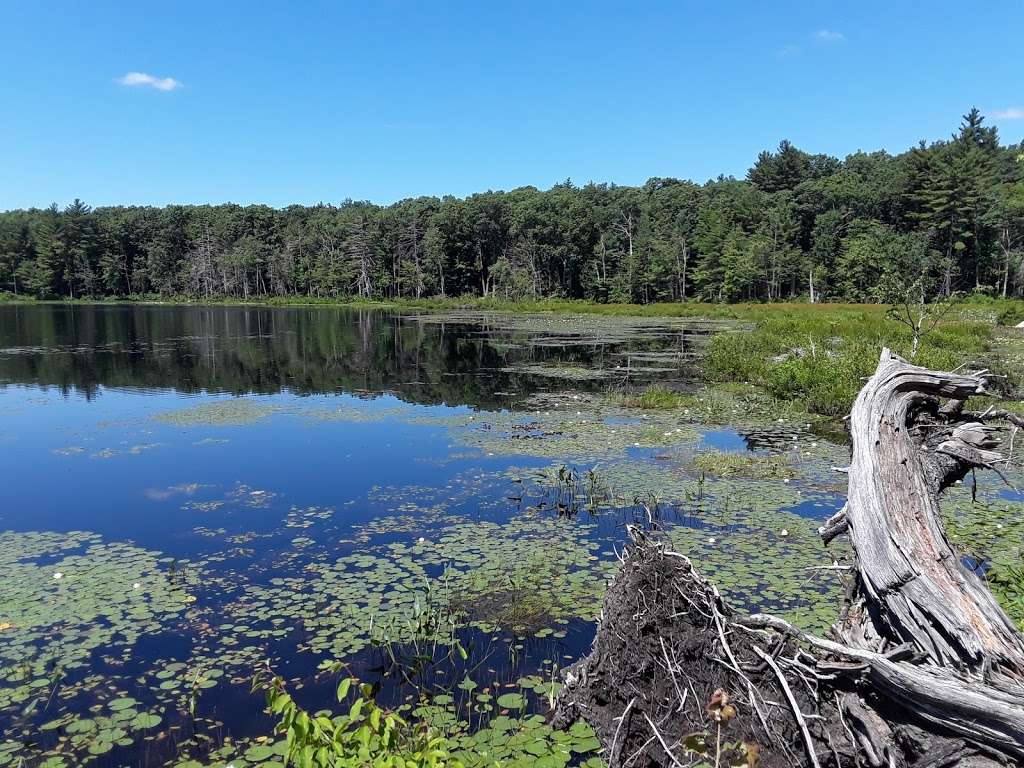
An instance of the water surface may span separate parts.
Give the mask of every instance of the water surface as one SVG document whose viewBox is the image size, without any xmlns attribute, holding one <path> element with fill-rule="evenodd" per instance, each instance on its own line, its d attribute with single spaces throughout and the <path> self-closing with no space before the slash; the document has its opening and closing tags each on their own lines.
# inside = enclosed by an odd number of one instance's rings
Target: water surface
<svg viewBox="0 0 1024 768">
<path fill-rule="evenodd" d="M 0 512 L 0 563 L 8 574 L 0 588 L 0 765 L 31 764 L 159 765 L 215 756 L 242 765 L 274 763 L 253 742 L 272 727 L 247 685 L 255 667 L 269 662 L 311 710 L 331 705 L 333 685 L 316 674 L 324 659 L 343 659 L 393 706 L 427 697 L 475 728 L 500 711 L 544 712 L 560 669 L 585 652 L 627 522 L 664 527 L 742 601 L 799 612 L 813 623 L 836 585 L 822 582 L 787 590 L 782 582 L 817 558 L 813 528 L 840 503 L 826 467 L 844 448 L 815 439 L 802 424 L 783 420 L 769 430 L 695 423 L 688 415 L 632 413 L 617 404 L 616 393 L 656 380 L 694 390 L 702 345 L 716 324 L 674 320 L 458 314 L 441 316 L 340 309 L 291 308 L 37 305 L 0 307 L 0 436 L 5 502 Z M 796 469 L 792 480 L 709 478 L 689 465 L 693 454 L 706 451 L 786 453 Z M 776 573 L 743 565 L 769 549 L 781 564 Z"/>
</svg>

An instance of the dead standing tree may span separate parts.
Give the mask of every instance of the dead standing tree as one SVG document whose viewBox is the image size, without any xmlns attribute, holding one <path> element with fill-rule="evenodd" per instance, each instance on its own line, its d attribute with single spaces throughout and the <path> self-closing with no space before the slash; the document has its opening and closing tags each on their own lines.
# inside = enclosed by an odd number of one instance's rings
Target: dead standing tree
<svg viewBox="0 0 1024 768">
<path fill-rule="evenodd" d="M 561 724 L 580 716 L 596 728 L 611 766 L 687 765 L 701 758 L 721 765 L 752 762 L 767 766 L 979 766 L 1024 764 L 1024 639 L 978 576 L 965 567 L 944 534 L 939 515 L 938 494 L 976 468 L 998 469 L 993 421 L 1024 425 L 1022 417 L 998 409 L 966 414 L 965 400 L 985 391 L 985 373 L 946 373 L 913 366 L 885 349 L 877 369 L 856 400 L 850 419 L 853 442 L 847 505 L 820 530 L 826 543 L 838 535 L 849 534 L 856 557 L 844 612 L 825 638 L 804 633 L 776 616 L 738 616 L 684 556 L 638 531 L 607 594 L 592 654 L 570 670 L 555 715 Z M 729 718 L 722 719 L 721 693 L 730 696 Z"/>
</svg>

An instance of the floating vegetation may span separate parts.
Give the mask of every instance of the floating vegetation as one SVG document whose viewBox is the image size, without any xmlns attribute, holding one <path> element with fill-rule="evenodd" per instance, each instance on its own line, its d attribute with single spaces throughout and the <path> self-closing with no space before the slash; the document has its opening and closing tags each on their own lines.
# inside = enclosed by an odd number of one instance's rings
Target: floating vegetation
<svg viewBox="0 0 1024 768">
<path fill-rule="evenodd" d="M 255 488 L 243 483 L 238 483 L 234 489 L 225 496 L 225 500 L 238 506 L 253 508 L 265 508 L 269 507 L 279 494 L 275 492 Z"/>
<path fill-rule="evenodd" d="M 492 413 L 477 419 L 464 429 L 455 428 L 451 434 L 456 440 L 493 455 L 524 455 L 582 462 L 593 462 L 621 456 L 632 448 L 660 448 L 680 442 L 695 440 L 699 433 L 689 425 L 663 414 L 631 420 L 621 411 L 602 405 L 602 400 L 582 393 L 572 393 L 558 396 L 546 395 L 533 397 L 525 403 L 524 411 Z"/>
<path fill-rule="evenodd" d="M 192 445 L 197 447 L 213 445 L 225 444 L 231 441 L 225 438 L 205 438 L 203 439 L 192 443 Z"/>
<path fill-rule="evenodd" d="M 796 473 L 786 454 L 771 454 L 741 453 L 717 451 L 706 451 L 697 454 L 693 461 L 694 466 L 702 472 L 719 477 L 740 477 L 756 479 L 792 479 Z"/>
<path fill-rule="evenodd" d="M 975 487 L 972 477 L 946 490 L 940 498 L 940 506 L 946 531 L 951 541 L 963 555 L 965 564 L 987 580 L 995 595 L 1014 620 L 1024 629 L 1024 571 L 1021 566 L 1024 559 L 1024 494 L 1010 490 L 996 477 L 989 474 L 987 483 Z M 1016 488 L 1021 488 L 1024 480 L 1024 469 L 1018 464 L 1000 468 Z"/>
<path fill-rule="evenodd" d="M 833 622 L 842 603 L 844 565 L 849 555 L 844 543 L 834 542 L 829 550 L 822 545 L 815 522 L 794 514 L 771 509 L 738 505 L 733 509 L 724 509 L 694 517 L 691 525 L 674 525 L 667 531 L 674 548 L 690 557 L 698 568 L 719 586 L 724 596 L 741 610 L 781 614 L 798 626 L 811 631 L 821 631 Z"/>
<path fill-rule="evenodd" d="M 69 446 L 61 448 L 55 449 L 54 448 L 53 453 L 66 456 L 79 455 L 85 453 L 86 449 L 81 446 Z"/>
<path fill-rule="evenodd" d="M 285 526 L 291 528 L 308 528 L 320 521 L 329 520 L 334 514 L 334 509 L 313 506 L 302 508 L 292 506 L 287 515 L 285 522 Z"/>
<path fill-rule="evenodd" d="M 438 764 L 458 763 L 469 768 L 491 768 L 496 765 L 526 768 L 536 765 L 559 768 L 573 762 L 586 768 L 599 768 L 604 764 L 596 755 L 602 746 L 591 728 L 581 722 L 564 731 L 551 728 L 543 716 L 520 714 L 527 701 L 520 693 L 491 694 L 485 689 L 468 699 L 479 686 L 468 677 L 458 686 L 461 702 L 448 693 L 387 709 L 377 704 L 371 685 L 346 677 L 335 687 L 340 713 L 330 708 L 314 713 L 301 708 L 289 692 L 284 681 L 265 667 L 254 677 L 253 688 L 265 692 L 268 708 L 278 720 L 273 734 L 278 738 L 221 747 L 215 754 L 233 765 L 268 760 L 263 767 L 297 763 L 320 767 L 342 762 L 357 764 L 421 764 L 425 752 Z M 493 711 L 500 706 L 501 713 L 483 719 L 473 714 L 484 710 Z M 199 763 L 180 761 L 173 768 L 195 768 Z M 324 663 L 327 670 L 336 671 L 344 667 L 339 663 Z M 316 722 L 316 728 L 306 727 L 307 722 Z M 483 723 L 472 728 L 471 719 Z"/>
<path fill-rule="evenodd" d="M 710 333 L 738 326 L 734 321 L 696 318 L 644 317 L 632 315 L 608 316 L 589 314 L 553 313 L 510 313 L 464 310 L 454 310 L 408 315 L 419 324 L 453 324 L 473 326 L 493 334 L 511 334 L 533 344 L 547 342 L 549 346 L 568 345 L 625 344 L 679 337 L 684 332 L 689 340 L 698 340 Z"/>
<path fill-rule="evenodd" d="M 603 762 L 596 754 L 600 749 L 600 744 L 591 728 L 581 721 L 565 731 L 552 729 L 543 715 L 522 716 L 517 713 L 526 703 L 519 693 L 508 693 L 497 697 L 487 694 L 477 694 L 476 700 L 485 704 L 491 702 L 506 713 L 491 718 L 484 727 L 474 730 L 457 717 L 457 708 L 451 704 L 421 706 L 414 710 L 417 719 L 445 730 L 447 746 L 453 758 L 460 761 L 468 768 L 483 768 L 497 764 L 511 768 L 532 768 L 536 766 L 559 768 L 573 762 L 585 768 L 602 768 Z"/>
<path fill-rule="evenodd" d="M 547 378 L 560 379 L 570 381 L 595 381 L 609 378 L 614 375 L 614 371 L 606 369 L 554 364 L 522 364 L 517 366 L 502 368 L 503 372 L 512 373 L 518 373 Z"/>
<path fill-rule="evenodd" d="M 302 418 L 311 423 L 340 421 L 340 422 L 363 423 L 376 422 L 409 416 L 413 410 L 407 406 L 400 406 L 388 408 L 376 408 L 358 407 L 350 403 L 333 408 L 317 407 L 309 407 L 301 409 L 298 413 Z"/>
<path fill-rule="evenodd" d="M 146 489 L 143 493 L 148 498 L 157 501 L 167 500 L 176 496 L 191 496 L 203 489 L 210 486 L 192 482 L 194 483 L 185 483 L 158 489 Z"/>
<path fill-rule="evenodd" d="M 502 525 L 491 523 L 457 523 L 441 528 L 436 536 L 418 539 L 409 544 L 396 542 L 339 558 L 332 563 L 310 563 L 305 576 L 273 578 L 268 585 L 250 585 L 239 599 L 226 606 L 226 613 L 239 621 L 230 627 L 235 636 L 265 641 L 274 630 L 274 620 L 305 629 L 307 649 L 342 659 L 373 643 L 405 642 L 404 621 L 429 601 L 443 605 L 449 628 L 467 623 L 486 631 L 502 629 L 518 633 L 531 633 L 574 617 L 593 618 L 599 610 L 604 581 L 611 565 L 596 558 L 597 543 L 586 539 L 586 527 L 523 517 Z"/>
<path fill-rule="evenodd" d="M 665 527 L 681 549 L 718 574 L 742 605 L 779 611 L 804 627 L 826 623 L 838 601 L 840 572 L 816 539 L 817 521 L 833 511 L 842 481 L 828 467 L 844 460 L 846 449 L 813 436 L 802 418 L 765 419 L 764 403 L 733 393 L 711 399 L 718 404 L 701 412 L 703 393 L 680 409 L 636 409 L 608 396 L 572 391 L 534 393 L 508 411 L 468 413 L 356 402 L 334 409 L 287 406 L 276 410 L 295 415 L 315 413 L 308 425 L 389 420 L 446 430 L 450 443 L 444 459 L 469 465 L 439 485 L 373 486 L 366 498 L 332 506 L 282 504 L 281 494 L 242 483 L 219 490 L 194 482 L 148 490 L 153 500 L 180 499 L 182 512 L 210 514 L 211 518 L 192 518 L 189 528 L 211 551 L 198 563 L 215 604 L 184 602 L 193 641 L 182 655 L 157 660 L 132 673 L 147 694 L 116 684 L 109 696 L 141 699 L 134 712 L 161 718 L 157 732 L 183 713 L 198 713 L 227 686 L 242 685 L 255 666 L 279 648 L 310 658 L 362 659 L 374 652 L 398 665 L 416 654 L 410 648 L 458 647 L 464 636 L 487 638 L 513 661 L 530 652 L 528 644 L 586 642 L 586 628 L 599 612 L 605 583 L 616 563 L 610 551 L 620 541 L 623 518 Z M 516 765 L 541 757 L 557 766 L 576 759 L 568 737 L 531 718 L 556 688 L 554 676 L 512 689 L 488 685 L 459 700 L 416 705 L 415 718 L 441 716 L 455 752 L 493 753 Z M 211 762 L 273 765 L 281 760 L 279 741 L 203 737 L 176 739 L 182 767 Z M 700 420 L 712 411 L 743 424 L 739 432 L 721 429 L 722 439 L 748 445 L 753 451 L 720 450 Z M 280 512 L 275 530 L 239 530 L 230 517 L 247 509 Z M 124 735 L 97 721 L 111 752 L 148 736 L 127 728 Z M 523 456 L 523 466 L 480 469 L 474 462 L 485 456 Z M 104 655 L 122 665 L 131 661 L 130 650 L 104 647 Z M 80 692 L 103 690 L 117 677 L 96 675 Z M 368 521 L 346 522 L 363 506 L 384 511 Z M 68 737 L 57 746 L 78 758 L 79 747 Z M 53 727 L 62 739 L 70 719 Z"/>
<path fill-rule="evenodd" d="M 241 397 L 230 399 L 199 403 L 185 409 L 155 414 L 152 419 L 171 425 L 182 427 L 213 426 L 246 426 L 262 420 L 280 410 L 278 406 L 264 401 Z"/>
<path fill-rule="evenodd" d="M 0 533 L 0 566 L 5 574 L 0 583 L 0 604 L 3 608 L 3 629 L 0 642 L 0 714 L 9 720 L 8 736 L 32 737 L 36 729 L 59 732 L 52 754 L 87 749 L 91 755 L 103 754 L 118 745 L 130 744 L 138 732 L 150 730 L 160 722 L 160 715 L 133 707 L 135 702 L 119 698 L 102 704 L 111 691 L 104 677 L 91 674 L 95 654 L 101 653 L 114 665 L 130 661 L 133 647 L 141 637 L 159 633 L 180 616 L 194 599 L 186 583 L 161 565 L 159 554 L 122 543 L 107 543 L 95 534 L 76 532 L 65 533 Z M 109 710 L 109 715 L 85 718 L 66 714 L 72 704 L 79 706 L 83 698 Z"/>
</svg>

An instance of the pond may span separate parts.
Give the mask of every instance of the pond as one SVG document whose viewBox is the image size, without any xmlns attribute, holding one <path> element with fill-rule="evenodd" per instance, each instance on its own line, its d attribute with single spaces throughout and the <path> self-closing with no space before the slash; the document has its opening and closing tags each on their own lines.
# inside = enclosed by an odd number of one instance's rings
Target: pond
<svg viewBox="0 0 1024 768">
<path fill-rule="evenodd" d="M 828 625 L 842 596 L 832 559 L 846 557 L 841 545 L 825 551 L 816 528 L 842 504 L 843 479 L 829 468 L 845 461 L 849 448 L 820 435 L 806 418 L 740 387 L 715 393 L 697 385 L 701 352 L 711 333 L 737 331 L 727 324 L 688 320 L 462 313 L 426 314 L 319 308 L 0 305 L 0 437 L 5 499 L 0 515 L 0 765 L 280 765 L 282 745 L 250 684 L 255 670 L 269 664 L 305 708 L 330 708 L 337 680 L 317 673 L 324 661 L 343 660 L 354 675 L 375 685 L 380 701 L 458 732 L 528 730 L 529 738 L 495 740 L 505 760 L 556 753 L 553 765 L 590 760 L 596 745 L 585 729 L 558 735 L 542 724 L 562 671 L 590 647 L 605 585 L 632 524 L 660 528 L 742 607 L 780 611 L 804 627 Z M 648 412 L 629 408 L 620 395 L 655 381 L 693 394 L 690 408 Z"/>
</svg>

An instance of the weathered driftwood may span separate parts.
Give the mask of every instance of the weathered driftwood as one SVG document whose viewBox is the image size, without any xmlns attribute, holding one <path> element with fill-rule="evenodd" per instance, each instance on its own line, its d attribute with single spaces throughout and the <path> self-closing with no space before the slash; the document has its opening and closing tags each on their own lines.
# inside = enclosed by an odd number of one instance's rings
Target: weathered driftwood
<svg viewBox="0 0 1024 768">
<path fill-rule="evenodd" d="M 966 568 L 944 535 L 938 508 L 938 493 L 976 468 L 996 468 L 998 439 L 990 423 L 999 419 L 1024 427 L 1024 418 L 1005 412 L 964 413 L 964 401 L 984 391 L 985 373 L 944 373 L 913 366 L 885 349 L 876 371 L 858 396 L 850 418 L 853 446 L 847 506 L 820 529 L 824 541 L 849 534 L 856 557 L 846 608 L 828 638 L 811 636 L 772 616 L 737 616 L 683 554 L 671 552 L 657 539 L 635 530 L 620 573 L 609 588 L 592 654 L 570 670 L 556 710 L 556 720 L 587 719 L 604 742 L 610 766 L 685 765 L 693 761 L 694 733 L 716 734 L 708 754 L 721 765 L 760 753 L 758 765 L 874 766 L 1024 765 L 1024 639 L 978 576 Z M 724 723 L 706 704 L 724 691 L 731 697 L 736 713 Z"/>
</svg>

